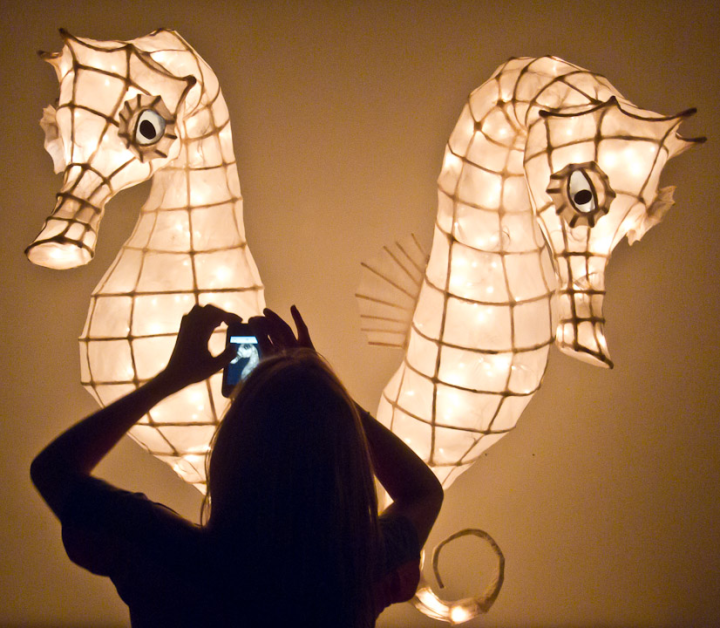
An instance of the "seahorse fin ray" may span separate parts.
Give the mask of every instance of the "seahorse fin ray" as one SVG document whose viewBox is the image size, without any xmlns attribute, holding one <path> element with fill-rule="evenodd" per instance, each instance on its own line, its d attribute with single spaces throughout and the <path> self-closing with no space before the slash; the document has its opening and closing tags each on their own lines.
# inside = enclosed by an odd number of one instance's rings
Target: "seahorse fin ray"
<svg viewBox="0 0 720 628">
<path fill-rule="evenodd" d="M 361 329 L 366 333 L 369 343 L 404 348 L 411 323 L 412 317 L 422 284 L 428 255 L 413 234 L 411 235 L 384 248 L 378 256 L 367 262 L 362 263 L 362 268 L 360 284 L 355 295 L 360 309 Z"/>
</svg>

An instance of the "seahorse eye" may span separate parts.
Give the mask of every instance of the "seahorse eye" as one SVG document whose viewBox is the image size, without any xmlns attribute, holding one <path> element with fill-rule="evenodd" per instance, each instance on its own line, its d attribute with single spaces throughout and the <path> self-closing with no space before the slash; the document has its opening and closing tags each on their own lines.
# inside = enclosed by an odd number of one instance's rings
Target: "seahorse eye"
<svg viewBox="0 0 720 628">
<path fill-rule="evenodd" d="M 163 102 L 161 97 L 150 94 L 140 94 L 133 98 L 127 100 L 118 115 L 118 134 L 128 149 L 132 152 L 143 162 L 158 158 L 167 159 L 173 148 L 177 147 L 176 120 Z"/>
<path fill-rule="evenodd" d="M 148 145 L 156 143 L 164 134 L 166 123 L 163 117 L 152 109 L 147 109 L 138 116 L 135 131 L 135 141 L 141 145 Z"/>
<path fill-rule="evenodd" d="M 573 198 L 575 205 L 582 205 L 588 203 L 592 200 L 592 193 L 588 190 L 582 190 L 576 193 Z"/>
<path fill-rule="evenodd" d="M 139 129 L 141 134 L 146 138 L 150 140 L 154 139 L 156 137 L 157 133 L 153 124 L 147 120 L 143 120 L 140 125 Z"/>
<path fill-rule="evenodd" d="M 597 206 L 595 191 L 591 181 L 582 169 L 577 169 L 572 172 L 568 182 L 568 196 L 574 208 L 581 213 L 589 213 L 594 211 Z"/>
<path fill-rule="evenodd" d="M 616 195 L 611 187 L 607 176 L 600 168 L 596 162 L 586 162 L 584 163 L 570 163 L 559 171 L 551 174 L 547 191 L 555 207 L 556 213 L 564 218 L 569 227 L 583 226 L 594 227 L 597 221 L 609 212 L 610 206 Z"/>
</svg>

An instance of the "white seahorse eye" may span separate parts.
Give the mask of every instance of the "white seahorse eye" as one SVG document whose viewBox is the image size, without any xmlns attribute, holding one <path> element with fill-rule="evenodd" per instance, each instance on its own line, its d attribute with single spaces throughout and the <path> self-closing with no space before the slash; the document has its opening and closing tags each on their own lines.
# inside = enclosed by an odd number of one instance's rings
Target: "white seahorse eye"
<svg viewBox="0 0 720 628">
<path fill-rule="evenodd" d="M 134 139 L 139 145 L 144 146 L 150 145 L 159 141 L 163 136 L 165 131 L 166 123 L 165 119 L 155 111 L 150 109 L 141 112 L 137 119 L 134 132 Z"/>
<path fill-rule="evenodd" d="M 583 170 L 579 169 L 573 171 L 568 181 L 568 198 L 575 209 L 579 212 L 585 214 L 593 212 L 597 207 L 597 199 L 595 190 L 593 184 Z"/>
<path fill-rule="evenodd" d="M 550 175 L 547 192 L 552 200 L 556 213 L 564 219 L 571 228 L 578 226 L 585 226 L 594 227 L 597 221 L 607 214 L 616 195 L 612 189 L 607 175 L 602 171 L 596 162 L 586 162 L 579 164 L 570 163 L 559 171 Z"/>
<path fill-rule="evenodd" d="M 166 159 L 174 154 L 172 150 L 179 148 L 176 131 L 176 120 L 158 95 L 146 94 L 138 94 L 137 96 L 126 101 L 118 116 L 118 135 L 125 143 L 128 149 L 132 152 L 143 162 L 158 158 Z"/>
</svg>

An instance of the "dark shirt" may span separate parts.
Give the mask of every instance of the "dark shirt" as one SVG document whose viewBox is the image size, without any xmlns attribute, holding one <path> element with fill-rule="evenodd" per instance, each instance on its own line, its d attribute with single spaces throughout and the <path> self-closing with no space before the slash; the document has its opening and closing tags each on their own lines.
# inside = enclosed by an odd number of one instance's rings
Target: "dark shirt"
<svg viewBox="0 0 720 628">
<path fill-rule="evenodd" d="M 223 604 L 215 599 L 221 595 L 220 590 L 208 575 L 213 573 L 212 552 L 208 552 L 207 537 L 201 527 L 188 521 L 166 506 L 149 500 L 144 494 L 124 491 L 96 478 L 78 478 L 61 517 L 63 540 L 68 555 L 73 562 L 95 574 L 110 577 L 123 601 L 128 605 L 133 628 L 222 626 L 226 623 L 216 612 Z M 389 605 L 411 599 L 419 582 L 420 549 L 416 531 L 410 521 L 402 517 L 383 517 L 379 518 L 383 553 L 379 561 L 378 578 L 373 588 L 376 616 Z"/>
</svg>

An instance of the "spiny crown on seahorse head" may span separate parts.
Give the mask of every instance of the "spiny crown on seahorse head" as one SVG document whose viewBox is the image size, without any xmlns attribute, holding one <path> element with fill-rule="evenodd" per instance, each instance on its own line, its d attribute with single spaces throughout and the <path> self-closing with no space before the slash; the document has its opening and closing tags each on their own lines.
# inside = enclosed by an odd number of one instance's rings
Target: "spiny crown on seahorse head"
<svg viewBox="0 0 720 628">
<path fill-rule="evenodd" d="M 65 45 L 60 53 L 41 53 L 54 66 L 61 86 L 56 107 L 46 107 L 41 123 L 46 133 L 45 145 L 64 180 L 53 212 L 26 253 L 33 263 L 58 269 L 71 268 L 91 261 L 106 203 L 120 190 L 152 178 L 152 188 L 133 233 L 93 293 L 87 321 L 80 340 L 82 383 L 103 406 L 152 377 L 167 363 L 182 316 L 195 304 L 214 304 L 245 318 L 261 312 L 264 305 L 263 286 L 245 239 L 241 193 L 233 149 L 228 110 L 214 72 L 183 38 L 173 31 L 161 30 L 131 41 L 99 41 L 75 37 L 61 30 Z M 172 465 L 179 475 L 203 490 L 205 481 L 204 464 L 212 435 L 227 403 L 220 393 L 219 374 L 207 381 L 190 387 L 156 406 L 129 434 L 155 456 Z M 210 344 L 215 351 L 224 345 L 223 332 L 216 333 Z"/>
<path fill-rule="evenodd" d="M 429 261 L 414 237 L 385 250 L 384 256 L 366 265 L 358 295 L 363 325 L 371 343 L 406 347 L 403 363 L 383 391 L 377 416 L 414 448 L 448 486 L 491 445 L 512 429 L 541 382 L 552 340 L 566 353 L 592 364 L 611 367 L 603 329 L 604 269 L 614 247 L 626 234 L 631 244 L 659 221 L 672 204 L 672 188 L 657 189 L 664 162 L 704 138 L 689 141 L 678 136 L 677 128 L 693 109 L 669 118 L 640 109 L 622 97 L 606 79 L 555 57 L 512 59 L 500 67 L 486 83 L 472 93 L 448 142 L 439 179 L 438 211 Z"/>
</svg>

